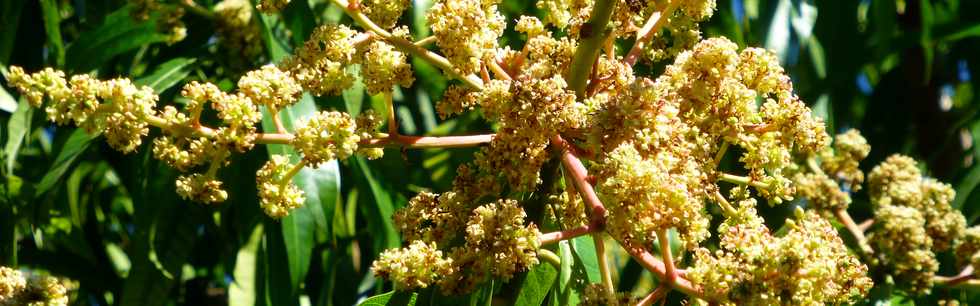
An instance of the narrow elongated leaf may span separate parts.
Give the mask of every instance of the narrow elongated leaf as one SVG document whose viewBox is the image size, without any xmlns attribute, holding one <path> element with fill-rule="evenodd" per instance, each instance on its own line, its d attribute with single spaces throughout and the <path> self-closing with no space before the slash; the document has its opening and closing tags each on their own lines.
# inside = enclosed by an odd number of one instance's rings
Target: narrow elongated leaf
<svg viewBox="0 0 980 306">
<path fill-rule="evenodd" d="M 241 248 L 237 252 L 233 276 L 233 282 L 229 287 L 229 306 L 251 306 L 256 304 L 256 280 L 257 275 L 256 271 L 258 262 L 257 253 L 262 241 L 263 233 L 263 227 L 261 225 L 256 226 L 245 245 Z"/>
<path fill-rule="evenodd" d="M 418 297 L 418 293 L 401 291 L 391 291 L 383 294 L 370 297 L 366 299 L 358 305 L 363 306 L 414 306 Z"/>
<path fill-rule="evenodd" d="M 148 86 L 158 93 L 165 91 L 178 83 L 190 74 L 196 59 L 190 58 L 175 58 L 160 65 L 150 74 L 136 80 L 135 85 Z"/>
<path fill-rule="evenodd" d="M 21 99 L 20 103 L 18 104 L 17 109 L 11 117 L 7 124 L 7 141 L 4 147 L 6 162 L 6 167 L 7 175 L 12 175 L 17 156 L 27 134 L 30 130 L 30 120 L 33 110 L 25 99 Z"/>
<path fill-rule="evenodd" d="M 65 50 L 60 30 L 61 15 L 58 8 L 58 2 L 55 0 L 41 0 L 40 3 L 44 21 L 44 26 L 47 38 L 48 46 L 51 50 L 51 54 L 54 58 L 54 63 L 58 66 L 64 65 L 65 57 Z"/>
<path fill-rule="evenodd" d="M 14 48 L 20 21 L 21 14 L 26 0 L 8 0 L 6 1 L 0 1 L 0 64 L 5 65 L 9 62 L 10 56 Z"/>
<path fill-rule="evenodd" d="M 369 230 L 374 235 L 380 235 L 381 239 L 375 239 L 375 249 L 379 250 L 398 247 L 400 244 L 398 235 L 391 221 L 394 209 L 390 194 L 376 179 L 367 162 L 361 156 L 354 157 L 357 167 L 363 181 L 363 185 L 367 185 L 374 200 L 374 205 L 361 205 L 367 214 L 368 226 Z"/>
<path fill-rule="evenodd" d="M 74 163 L 78 156 L 85 152 L 91 143 L 99 135 L 91 135 L 87 133 L 82 129 L 75 129 L 64 144 L 60 149 L 50 169 L 45 174 L 40 182 L 37 186 L 36 195 L 40 195 L 47 191 L 57 183 L 64 176 L 67 171 Z"/>
</svg>

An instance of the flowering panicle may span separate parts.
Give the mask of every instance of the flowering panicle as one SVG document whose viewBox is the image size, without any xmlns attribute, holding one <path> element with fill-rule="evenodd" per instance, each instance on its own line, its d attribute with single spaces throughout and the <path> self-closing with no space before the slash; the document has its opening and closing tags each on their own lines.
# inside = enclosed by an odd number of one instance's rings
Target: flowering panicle
<svg viewBox="0 0 980 306">
<path fill-rule="evenodd" d="M 411 86 L 415 79 L 410 66 L 406 61 L 406 56 L 389 44 L 381 41 L 375 41 L 369 45 L 363 55 L 361 72 L 367 92 L 371 94 L 386 93 L 390 93 L 395 85 L 401 86 L 406 88 Z"/>
<path fill-rule="evenodd" d="M 354 37 L 357 33 L 346 26 L 329 24 L 317 27 L 304 44 L 295 51 L 295 55 L 288 58 L 279 64 L 280 69 L 290 72 L 293 78 L 301 85 L 303 89 L 317 96 L 326 95 L 336 95 L 353 84 L 354 77 L 345 70 L 346 66 L 352 62 L 356 51 Z"/>
<path fill-rule="evenodd" d="M 26 276 L 20 271 L 7 267 L 0 266 L 0 305 L 9 306 L 17 305 L 34 306 L 67 306 L 69 302 L 67 282 L 56 277 L 36 275 Z"/>
<path fill-rule="evenodd" d="M 781 237 L 774 237 L 755 213 L 750 207 L 742 207 L 748 220 L 730 219 L 719 227 L 721 238 L 720 249 L 713 253 L 703 248 L 696 250 L 694 265 L 689 269 L 687 274 L 692 283 L 699 284 L 708 296 L 717 298 L 725 305 L 788 305 L 843 304 L 855 302 L 855 298 L 866 294 L 872 285 L 871 279 L 867 277 L 867 267 L 851 255 L 830 223 L 813 212 L 807 213 L 797 209 L 796 219 L 787 220 L 788 233 Z"/>
<path fill-rule="evenodd" d="M 353 155 L 358 148 L 359 137 L 355 121 L 346 113 L 331 111 L 321 111 L 299 124 L 295 131 L 295 137 L 291 143 L 303 156 L 303 160 L 309 165 L 316 167 L 325 162 L 335 159 L 345 159 Z"/>
<path fill-rule="evenodd" d="M 875 222 L 868 238 L 876 252 L 882 253 L 880 264 L 886 266 L 899 284 L 905 289 L 915 293 L 924 293 L 929 291 L 933 284 L 933 277 L 938 269 L 938 263 L 932 250 L 934 240 L 925 232 L 926 220 L 918 210 L 909 207 L 886 205 L 875 210 Z"/>
<path fill-rule="evenodd" d="M 247 0 L 223 0 L 214 5 L 216 33 L 219 38 L 219 44 L 226 54 L 231 67 L 238 69 L 242 69 L 249 66 L 261 56 L 264 51 L 259 24 L 253 20 L 253 5 Z"/>
<path fill-rule="evenodd" d="M 105 135 L 110 146 L 126 154 L 135 151 L 142 142 L 141 138 L 149 133 L 147 118 L 154 115 L 154 107 L 159 97 L 147 86 L 138 87 L 127 79 L 115 79 L 107 81 L 97 81 L 86 75 L 73 77 L 71 82 L 66 81 L 64 73 L 49 68 L 32 74 L 26 74 L 21 67 L 12 66 L 8 79 L 9 83 L 27 97 L 32 106 L 40 107 L 46 96 L 49 101 L 46 111 L 49 119 L 61 124 L 71 121 L 91 132 L 100 132 Z"/>
<path fill-rule="evenodd" d="M 452 273 L 453 262 L 452 258 L 444 258 L 443 253 L 437 248 L 435 243 L 426 243 L 420 240 L 413 240 L 408 248 L 391 249 L 384 251 L 372 265 L 372 270 L 377 276 L 391 280 L 397 290 L 411 290 L 421 288 L 426 288 L 430 285 L 435 284 L 440 277 Z"/>
<path fill-rule="evenodd" d="M 708 220 L 703 205 L 705 194 L 703 178 L 696 163 L 665 152 L 644 158 L 632 143 L 624 143 L 606 156 L 598 166 L 598 177 L 602 178 L 597 186 L 602 200 L 608 210 L 607 227 L 612 235 L 625 241 L 646 244 L 652 243 L 659 231 L 676 228 L 688 248 L 693 248 L 708 236 Z"/>
<path fill-rule="evenodd" d="M 466 226 L 466 243 L 462 246 L 453 248 L 449 256 L 453 259 L 452 274 L 446 275 L 438 282 L 443 292 L 449 294 L 457 294 L 470 292 L 479 284 L 485 281 L 491 276 L 507 280 L 519 272 L 527 271 L 531 266 L 538 264 L 537 251 L 540 245 L 538 238 L 540 233 L 534 224 L 524 225 L 526 214 L 517 201 L 508 199 L 481 206 L 474 209 Z"/>
<path fill-rule="evenodd" d="M 256 8 L 260 11 L 264 13 L 277 13 L 283 9 L 289 4 L 290 0 L 259 0 Z"/>
<path fill-rule="evenodd" d="M 273 155 L 257 173 L 256 180 L 260 200 L 260 204 L 266 214 L 271 217 L 277 219 L 285 217 L 294 209 L 302 206 L 305 200 L 304 193 L 296 185 L 292 183 L 292 178 L 296 165 L 290 164 L 288 156 L 278 155 Z"/>
<path fill-rule="evenodd" d="M 394 28 L 404 11 L 410 6 L 410 0 L 363 0 L 361 3 L 361 9 L 364 13 L 366 15 L 380 27 L 387 30 Z"/>
<path fill-rule="evenodd" d="M 427 11 L 426 20 L 436 38 L 436 43 L 459 74 L 466 75 L 479 71 L 481 61 L 488 56 L 492 59 L 493 51 L 497 46 L 497 40 L 503 33 L 506 23 L 504 18 L 497 10 L 498 0 L 439 0 Z"/>
<path fill-rule="evenodd" d="M 463 228 L 467 207 L 462 203 L 457 203 L 458 198 L 454 192 L 447 192 L 440 195 L 422 191 L 411 199 L 405 207 L 396 211 L 393 217 L 393 221 L 399 231 L 406 240 L 421 240 L 435 242 L 441 244 L 450 242 Z"/>
<path fill-rule="evenodd" d="M 820 153 L 821 161 L 820 165 L 823 170 L 834 178 L 843 182 L 843 185 L 852 191 L 857 191 L 861 189 L 861 185 L 864 181 L 864 173 L 858 168 L 860 161 L 867 157 L 871 149 L 865 138 L 856 130 L 851 129 L 836 136 L 833 145 L 833 150 L 825 150 Z"/>
<path fill-rule="evenodd" d="M 917 163 L 910 157 L 899 155 L 892 155 L 870 172 L 868 176 L 868 191 L 871 197 L 872 203 L 877 209 L 888 206 L 898 206 L 907 207 L 917 210 L 925 218 L 927 234 L 933 239 L 931 250 L 939 253 L 950 248 L 957 237 L 961 236 L 967 226 L 964 216 L 957 210 L 952 208 L 951 203 L 956 193 L 950 185 L 928 178 L 924 178 L 917 167 Z"/>
</svg>

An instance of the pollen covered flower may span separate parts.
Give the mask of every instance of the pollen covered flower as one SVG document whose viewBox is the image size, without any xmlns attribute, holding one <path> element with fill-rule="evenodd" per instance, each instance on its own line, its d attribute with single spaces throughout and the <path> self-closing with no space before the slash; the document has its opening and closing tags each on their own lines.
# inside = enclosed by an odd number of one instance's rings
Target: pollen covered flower
<svg viewBox="0 0 980 306">
<path fill-rule="evenodd" d="M 285 217 L 294 209 L 303 205 L 305 200 L 304 192 L 292 183 L 292 176 L 295 165 L 291 164 L 287 156 L 279 155 L 273 155 L 257 173 L 256 180 L 260 200 L 260 204 L 265 214 L 273 218 L 278 219 Z"/>
<path fill-rule="evenodd" d="M 409 247 L 385 250 L 373 264 L 371 268 L 375 275 L 392 281 L 397 290 L 410 290 L 424 288 L 436 283 L 439 278 L 451 273 L 453 259 L 449 258 L 444 258 L 443 253 L 437 247 L 435 243 L 426 243 L 421 240 L 413 240 Z"/>
<path fill-rule="evenodd" d="M 358 144 L 360 140 L 354 120 L 346 113 L 331 111 L 321 111 L 301 123 L 295 131 L 295 136 L 291 144 L 303 155 L 303 159 L 311 166 L 316 167 L 325 162 L 335 159 L 345 159 L 353 155 L 358 148 Z"/>
<path fill-rule="evenodd" d="M 399 231 L 406 240 L 417 240 L 432 241 L 438 243 L 447 243 L 457 236 L 464 226 L 466 208 L 462 203 L 457 203 L 458 198 L 454 192 L 447 192 L 440 195 L 423 191 L 411 199 L 406 206 L 396 211 L 393 217 L 393 221 Z"/>
</svg>

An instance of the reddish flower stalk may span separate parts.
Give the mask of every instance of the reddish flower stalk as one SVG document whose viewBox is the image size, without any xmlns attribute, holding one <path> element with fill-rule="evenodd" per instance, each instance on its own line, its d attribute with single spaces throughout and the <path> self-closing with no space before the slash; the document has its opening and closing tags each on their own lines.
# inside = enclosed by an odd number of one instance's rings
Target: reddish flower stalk
<svg viewBox="0 0 980 306">
<path fill-rule="evenodd" d="M 585 235 L 590 233 L 595 232 L 595 227 L 588 225 L 584 225 L 575 228 L 559 231 L 541 234 L 539 237 L 541 244 L 544 245 L 558 242 L 559 241 L 566 240 Z"/>
</svg>

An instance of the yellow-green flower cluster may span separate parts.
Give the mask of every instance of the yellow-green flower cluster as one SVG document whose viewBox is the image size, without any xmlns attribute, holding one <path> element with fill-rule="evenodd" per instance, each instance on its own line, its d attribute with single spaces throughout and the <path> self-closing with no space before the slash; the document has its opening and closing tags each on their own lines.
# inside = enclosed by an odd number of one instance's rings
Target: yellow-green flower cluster
<svg viewBox="0 0 980 306">
<path fill-rule="evenodd" d="M 364 0 L 360 2 L 362 12 L 366 15 L 379 26 L 384 29 L 389 30 L 395 26 L 404 11 L 410 4 L 410 0 Z"/>
<path fill-rule="evenodd" d="M 292 176 L 297 172 L 296 165 L 291 164 L 287 156 L 279 155 L 273 155 L 257 173 L 256 180 L 260 200 L 260 204 L 266 214 L 272 218 L 279 219 L 285 217 L 294 209 L 303 205 L 305 200 L 304 193 L 296 185 L 292 183 Z"/>
<path fill-rule="evenodd" d="M 580 306 L 604 306 L 627 305 L 637 305 L 640 298 L 628 292 L 618 292 L 613 295 L 606 294 L 606 288 L 601 284 L 587 284 L 582 291 L 581 300 L 579 303 Z"/>
<path fill-rule="evenodd" d="M 20 271 L 7 267 L 0 266 L 0 301 L 11 299 L 18 293 L 26 288 L 27 284 L 26 279 Z"/>
<path fill-rule="evenodd" d="M 64 73 L 49 68 L 29 75 L 20 67 L 12 66 L 8 78 L 9 83 L 27 97 L 33 107 L 40 107 L 46 96 L 49 102 L 45 110 L 50 120 L 63 125 L 70 121 L 92 133 L 101 132 L 105 135 L 110 146 L 126 154 L 135 151 L 142 142 L 142 136 L 147 135 L 148 131 L 146 119 L 153 116 L 153 108 L 158 98 L 148 86 L 138 87 L 127 79 L 115 79 L 107 81 L 98 81 L 87 75 L 73 76 L 71 82 L 66 81 Z"/>
<path fill-rule="evenodd" d="M 821 173 L 799 173 L 794 176 L 793 181 L 797 196 L 807 199 L 807 203 L 815 209 L 824 213 L 839 210 L 846 210 L 851 202 L 851 198 L 849 194 L 841 189 L 839 185 L 825 174 Z"/>
<path fill-rule="evenodd" d="M 256 104 L 263 105 L 277 109 L 282 109 L 295 103 L 299 98 L 302 92 L 302 87 L 293 78 L 289 73 L 282 71 L 274 65 L 265 65 L 259 69 L 248 72 L 246 75 L 239 79 L 238 84 L 239 91 L 249 98 Z"/>
<path fill-rule="evenodd" d="M 479 284 L 485 282 L 490 276 L 509 281 L 516 273 L 527 271 L 529 267 L 538 264 L 537 251 L 540 245 L 538 238 L 540 233 L 534 224 L 524 225 L 526 214 L 516 201 L 507 199 L 475 208 L 466 226 L 466 243 L 462 246 L 453 248 L 449 256 L 453 259 L 452 274 L 446 275 L 439 281 L 439 286 L 445 294 L 457 294 L 470 292 Z"/>
<path fill-rule="evenodd" d="M 486 116 L 499 122 L 498 132 L 487 148 L 476 154 L 476 164 L 480 172 L 492 174 L 500 173 L 512 188 L 519 190 L 526 190 L 540 183 L 539 170 L 549 156 L 547 149 L 551 136 L 581 126 L 584 119 L 584 112 L 581 104 L 575 103 L 575 94 L 565 89 L 567 83 L 558 75 L 545 79 L 530 79 L 520 78 L 512 82 L 504 81 L 492 81 L 483 92 L 479 92 L 478 102 Z"/>
<path fill-rule="evenodd" d="M 681 239 L 688 248 L 693 248 L 708 236 L 709 221 L 702 205 L 705 193 L 703 178 L 697 163 L 672 154 L 668 151 L 654 153 L 644 158 L 632 143 L 625 143 L 606 155 L 598 166 L 597 176 L 601 178 L 598 185 L 600 196 L 608 210 L 607 227 L 611 235 L 629 243 L 650 244 L 655 238 L 657 232 L 673 228 L 677 228 Z"/>
<path fill-rule="evenodd" d="M 373 110 L 366 110 L 358 115 L 355 120 L 357 134 L 362 140 L 366 139 L 379 138 L 386 136 L 378 132 L 378 131 L 384 122 Z M 380 147 L 359 147 L 356 152 L 371 160 L 383 157 L 384 153 L 384 149 Z"/>
<path fill-rule="evenodd" d="M 546 13 L 544 21 L 561 29 L 572 26 L 570 33 L 577 33 L 582 24 L 588 20 L 592 7 L 594 4 L 594 0 L 544 0 L 536 2 L 536 7 Z"/>
<path fill-rule="evenodd" d="M 950 248 L 954 240 L 964 232 L 966 225 L 965 217 L 950 205 L 955 195 L 954 191 L 951 186 L 931 178 L 924 178 L 913 159 L 909 157 L 896 154 L 889 157 L 870 172 L 868 176 L 869 193 L 873 205 L 878 209 L 888 206 L 899 206 L 912 208 L 919 212 L 925 220 L 927 234 L 933 240 L 931 251 L 941 252 Z"/>
<path fill-rule="evenodd" d="M 743 218 L 731 218 L 719 227 L 720 249 L 713 253 L 702 247 L 695 252 L 695 262 L 685 275 L 695 284 L 700 285 L 708 297 L 717 298 L 724 305 L 808 305 L 852 303 L 868 292 L 872 285 L 871 279 L 867 277 L 867 267 L 850 253 L 831 224 L 814 212 L 805 213 L 797 209 L 796 219 L 787 220 L 788 232 L 782 237 L 774 237 L 751 207 L 742 206 L 741 210 Z"/>
<path fill-rule="evenodd" d="M 215 178 L 211 175 L 196 173 L 188 175 L 180 175 L 176 181 L 176 192 L 181 198 L 207 204 L 224 202 L 228 196 L 227 191 L 220 189 L 223 183 Z"/>
<path fill-rule="evenodd" d="M 0 305 L 7 306 L 67 306 L 69 301 L 68 290 L 64 281 L 55 277 L 47 276 L 35 275 L 28 277 L 18 270 L 7 267 L 0 266 Z"/>
<path fill-rule="evenodd" d="M 505 19 L 497 10 L 498 0 L 439 0 L 427 12 L 426 19 L 436 38 L 436 43 L 459 74 L 466 75 L 479 71 L 484 58 L 493 56 L 493 51 L 497 46 L 497 40 L 502 34 L 506 25 Z"/>
<path fill-rule="evenodd" d="M 778 65 L 778 59 L 772 53 L 759 49 L 749 48 L 737 53 L 737 45 L 724 38 L 711 38 L 698 43 L 694 48 L 679 55 L 673 64 L 669 65 L 653 86 L 657 100 L 665 100 L 679 109 L 681 118 L 701 133 L 695 143 L 714 152 L 722 141 L 739 146 L 744 152 L 739 160 L 748 168 L 751 180 L 765 183 L 769 188 L 760 188 L 759 193 L 776 202 L 791 198 L 793 192 L 786 171 L 794 167 L 793 152 L 812 154 L 830 143 L 822 120 L 813 116 L 810 110 L 793 94 L 789 79 Z M 757 98 L 761 98 L 765 101 L 757 108 Z"/>
<path fill-rule="evenodd" d="M 295 80 L 306 90 L 317 96 L 328 95 L 336 95 L 353 84 L 354 77 L 345 71 L 346 66 L 351 63 L 356 52 L 354 37 L 357 32 L 343 25 L 326 24 L 316 28 L 305 43 L 295 51 L 295 55 L 286 59 L 279 65 L 281 69 L 289 71 Z"/>
<path fill-rule="evenodd" d="M 442 244 L 450 242 L 463 229 L 466 212 L 465 204 L 457 202 L 460 198 L 453 192 L 447 192 L 440 195 L 422 191 L 408 202 L 407 206 L 395 212 L 393 221 L 399 231 L 403 236 L 405 240 L 423 240 Z"/>
<path fill-rule="evenodd" d="M 358 148 L 358 143 L 361 139 L 357 132 L 356 124 L 349 114 L 335 111 L 321 111 L 306 119 L 295 131 L 291 145 L 302 154 L 305 162 L 309 165 L 316 167 L 325 162 L 335 159 L 346 159 L 355 153 Z"/>
<path fill-rule="evenodd" d="M 820 153 L 821 161 L 820 165 L 823 170 L 835 179 L 839 180 L 852 191 L 856 191 L 861 189 L 861 185 L 864 181 L 864 173 L 858 168 L 859 164 L 870 152 L 871 148 L 864 137 L 857 130 L 851 129 L 843 133 L 836 135 L 833 145 L 833 150 L 825 150 Z"/>
<path fill-rule="evenodd" d="M 366 89 L 370 94 L 389 93 L 393 90 L 393 86 L 398 85 L 406 88 L 411 86 L 415 79 L 411 67 L 406 61 L 406 56 L 389 44 L 382 41 L 375 41 L 369 45 L 363 55 L 363 59 L 361 63 L 361 72 Z"/>
<path fill-rule="evenodd" d="M 222 0 L 213 7 L 215 15 L 215 30 L 219 39 L 219 44 L 224 51 L 231 67 L 237 69 L 247 67 L 261 56 L 264 52 L 259 25 L 253 19 L 253 5 L 247 0 Z"/>
<path fill-rule="evenodd" d="M 259 0 L 256 8 L 260 11 L 264 13 L 275 13 L 280 11 L 284 8 L 289 4 L 290 0 Z"/>
<path fill-rule="evenodd" d="M 884 254 L 880 257 L 880 264 L 888 268 L 889 273 L 895 278 L 895 282 L 903 289 L 916 294 L 928 293 L 933 285 L 933 277 L 938 269 L 939 264 L 932 251 L 933 245 L 933 239 L 926 233 L 926 220 L 918 210 L 910 207 L 886 205 L 878 207 L 875 211 L 875 222 L 868 237 L 872 247 L 877 253 Z"/>
<path fill-rule="evenodd" d="M 954 253 L 958 263 L 963 264 L 971 261 L 974 256 L 980 252 L 980 226 L 972 226 L 964 231 L 963 235 L 956 240 L 954 246 Z"/>
<path fill-rule="evenodd" d="M 391 249 L 384 251 L 372 266 L 372 270 L 376 276 L 391 280 L 397 290 L 410 290 L 428 287 L 436 282 L 440 277 L 451 274 L 453 260 L 449 258 L 444 258 L 443 253 L 437 247 L 435 243 L 426 243 L 420 240 L 414 240 L 408 248 Z"/>
</svg>

